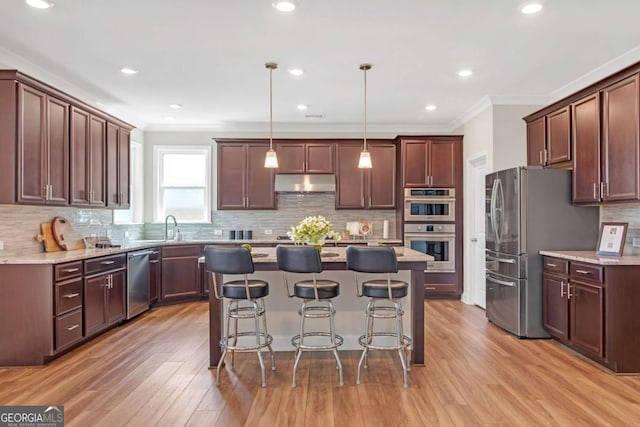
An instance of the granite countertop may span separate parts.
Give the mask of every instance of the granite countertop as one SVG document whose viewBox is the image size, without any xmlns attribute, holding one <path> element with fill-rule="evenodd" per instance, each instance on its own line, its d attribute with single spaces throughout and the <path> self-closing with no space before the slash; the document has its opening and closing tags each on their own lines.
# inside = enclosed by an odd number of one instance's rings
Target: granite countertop
<svg viewBox="0 0 640 427">
<path fill-rule="evenodd" d="M 625 256 L 608 256 L 598 255 L 593 251 L 555 251 L 557 250 L 549 251 L 544 250 L 539 252 L 542 255 L 550 256 L 564 259 L 602 265 L 640 265 L 640 256 L 635 255 Z"/>
<path fill-rule="evenodd" d="M 399 262 L 422 262 L 433 261 L 434 257 L 422 253 L 405 247 L 397 247 L 396 249 L 397 258 Z M 346 247 L 328 247 L 324 246 L 322 250 L 321 257 L 322 261 L 327 262 L 346 262 Z M 272 248 L 265 247 L 263 248 L 254 248 L 252 252 L 253 260 L 255 264 L 262 263 L 276 263 L 276 248 Z M 200 262 L 204 262 L 204 256 L 200 258 Z"/>
<path fill-rule="evenodd" d="M 17 255 L 4 255 L 0 252 L 0 264 L 56 264 L 98 257 L 129 252 L 133 250 L 166 246 L 198 244 L 279 244 L 279 243 L 286 244 L 291 242 L 287 240 L 270 240 L 255 239 L 251 240 L 194 240 L 176 241 L 148 240 L 132 241 L 125 243 L 120 247 L 93 249 L 88 249 L 31 254 Z M 398 244 L 402 241 L 395 239 L 375 239 L 365 240 L 359 239 L 357 240 L 341 240 L 340 243 L 356 243 L 379 242 L 394 244 Z M 335 249 L 331 243 L 328 243 L 324 246 L 328 249 Z"/>
</svg>

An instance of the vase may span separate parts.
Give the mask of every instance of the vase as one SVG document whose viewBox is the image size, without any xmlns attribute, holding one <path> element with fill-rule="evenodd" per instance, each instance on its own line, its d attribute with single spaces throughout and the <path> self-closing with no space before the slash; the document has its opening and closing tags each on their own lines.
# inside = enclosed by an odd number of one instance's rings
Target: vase
<svg viewBox="0 0 640 427">
<path fill-rule="evenodd" d="M 320 254 L 322 251 L 322 246 L 324 245 L 325 241 L 324 237 L 320 239 L 309 239 L 306 241 L 306 245 L 314 246 L 318 251 Z"/>
</svg>

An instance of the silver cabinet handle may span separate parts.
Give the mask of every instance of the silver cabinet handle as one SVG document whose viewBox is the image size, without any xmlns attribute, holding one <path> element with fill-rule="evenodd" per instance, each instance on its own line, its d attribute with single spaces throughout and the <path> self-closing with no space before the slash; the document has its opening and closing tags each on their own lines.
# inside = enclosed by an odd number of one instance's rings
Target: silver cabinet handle
<svg viewBox="0 0 640 427">
<path fill-rule="evenodd" d="M 539 152 L 539 159 L 540 165 L 543 165 L 543 153 L 541 149 Z"/>
<path fill-rule="evenodd" d="M 571 294 L 571 288 L 570 283 L 567 283 L 567 298 L 570 299 L 571 299 L 572 295 L 573 296 L 575 295 Z"/>
<path fill-rule="evenodd" d="M 564 285 L 565 285 L 564 281 L 561 281 L 561 297 L 564 297 L 565 294 L 564 289 Z"/>
<path fill-rule="evenodd" d="M 426 290 L 435 290 L 438 288 L 434 287 L 425 287 Z"/>
<path fill-rule="evenodd" d="M 545 264 L 550 267 L 557 267 L 557 264 L 549 263 Z"/>
<path fill-rule="evenodd" d="M 504 259 L 487 256 L 487 260 L 500 262 L 503 263 L 515 264 L 517 262 L 513 259 Z"/>
<path fill-rule="evenodd" d="M 69 327 L 64 328 L 68 331 L 73 331 L 73 330 L 78 328 L 79 326 L 79 324 L 76 324 Z"/>
<path fill-rule="evenodd" d="M 104 265 L 110 265 L 115 263 L 115 261 L 111 260 L 107 261 L 101 261 L 101 264 Z"/>
<path fill-rule="evenodd" d="M 78 297 L 81 294 L 77 293 L 71 293 L 73 294 L 69 294 L 63 295 L 63 298 L 68 299 L 70 299 Z"/>
<path fill-rule="evenodd" d="M 593 186 L 593 198 L 595 199 L 599 198 L 597 196 L 597 185 L 594 181 Z"/>
<path fill-rule="evenodd" d="M 548 162 L 548 153 L 546 147 L 543 151 L 544 154 L 543 159 L 543 165 L 546 165 Z"/>
<path fill-rule="evenodd" d="M 588 275 L 592 274 L 592 272 L 585 270 L 575 269 L 576 273 Z"/>
<path fill-rule="evenodd" d="M 79 271 L 79 268 L 67 268 L 69 269 L 65 269 L 62 271 L 69 273 Z"/>
<path fill-rule="evenodd" d="M 487 276 L 486 278 L 487 280 L 497 284 L 503 285 L 504 286 L 515 287 L 515 282 L 509 282 L 496 279 L 490 276 Z"/>
<path fill-rule="evenodd" d="M 604 189 L 603 191 L 604 183 L 605 182 L 600 182 L 600 197 L 602 200 L 604 193 Z"/>
</svg>

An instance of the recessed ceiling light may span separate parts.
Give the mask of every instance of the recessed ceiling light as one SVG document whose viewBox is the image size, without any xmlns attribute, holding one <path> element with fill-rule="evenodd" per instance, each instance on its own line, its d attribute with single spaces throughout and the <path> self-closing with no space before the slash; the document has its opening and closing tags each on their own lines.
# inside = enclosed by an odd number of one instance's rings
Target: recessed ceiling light
<svg viewBox="0 0 640 427">
<path fill-rule="evenodd" d="M 471 70 L 467 69 L 463 69 L 458 72 L 458 76 L 463 77 L 468 77 L 472 75 L 473 73 Z"/>
<path fill-rule="evenodd" d="M 169 107 L 173 109 L 181 109 L 183 106 L 180 104 L 170 104 Z"/>
<path fill-rule="evenodd" d="M 302 69 L 296 68 L 292 68 L 294 69 L 289 69 L 288 71 L 290 75 L 298 77 L 304 74 L 304 72 Z"/>
<path fill-rule="evenodd" d="M 307 110 L 308 108 L 308 106 L 303 104 L 299 104 L 301 105 L 297 105 L 297 109 L 301 111 Z"/>
<path fill-rule="evenodd" d="M 134 75 L 138 73 L 139 71 L 128 67 L 124 67 L 120 69 L 121 73 L 128 75 Z"/>
<path fill-rule="evenodd" d="M 174 119 L 174 117 L 172 116 L 166 115 L 168 116 L 164 116 L 164 120 L 169 121 L 175 120 Z"/>
<path fill-rule="evenodd" d="M 424 108 L 428 111 L 435 111 L 437 108 L 437 106 L 432 104 L 428 105 Z"/>
<path fill-rule="evenodd" d="M 272 3 L 272 6 L 278 10 L 282 12 L 291 12 L 296 9 L 296 3 L 297 2 L 289 0 L 291 1 L 277 1 Z"/>
<path fill-rule="evenodd" d="M 50 8 L 54 6 L 54 3 L 50 1 L 44 0 L 26 0 L 26 2 L 29 6 L 40 9 L 46 9 Z"/>
<path fill-rule="evenodd" d="M 539 3 L 528 3 L 521 8 L 521 12 L 524 14 L 534 14 L 541 11 L 543 7 L 543 5 Z"/>
</svg>

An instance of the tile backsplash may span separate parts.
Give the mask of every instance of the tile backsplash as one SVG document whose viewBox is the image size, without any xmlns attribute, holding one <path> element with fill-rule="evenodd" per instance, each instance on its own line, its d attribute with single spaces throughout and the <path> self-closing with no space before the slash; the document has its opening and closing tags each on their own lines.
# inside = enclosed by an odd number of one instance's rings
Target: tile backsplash
<svg viewBox="0 0 640 427">
<path fill-rule="evenodd" d="M 335 193 L 318 193 L 296 194 L 285 193 L 277 195 L 277 210 L 232 210 L 212 211 L 212 224 L 183 224 L 179 225 L 182 236 L 186 239 L 228 239 L 228 230 L 252 230 L 253 239 L 267 239 L 274 238 L 278 235 L 284 235 L 291 227 L 307 216 L 316 215 L 325 216 L 333 225 L 333 229 L 340 232 L 345 228 L 346 222 L 353 221 L 362 221 L 371 222 L 373 226 L 372 233 L 372 238 L 382 238 L 384 220 L 389 220 L 389 238 L 396 238 L 396 214 L 394 210 L 335 210 Z M 145 224 L 144 236 L 148 239 L 162 239 L 164 231 L 164 224 Z M 214 235 L 214 229 L 223 229 L 223 235 Z M 268 235 L 263 232 L 268 229 L 272 230 L 272 235 Z"/>
<path fill-rule="evenodd" d="M 389 220 L 389 238 L 396 238 L 395 221 L 395 210 L 335 210 L 335 194 L 322 193 L 301 194 L 278 194 L 278 210 L 228 211 L 212 211 L 212 224 L 178 224 L 184 239 L 205 239 L 210 240 L 227 239 L 229 230 L 235 229 L 252 230 L 254 239 L 269 239 L 286 233 L 290 227 L 308 215 L 323 215 L 332 222 L 334 230 L 342 231 L 348 221 L 365 221 L 373 223 L 372 238 L 382 238 L 383 220 Z M 96 235 L 101 236 L 108 235 L 115 243 L 124 240 L 127 231 L 129 240 L 144 239 L 163 239 L 164 224 L 151 224 L 123 225 L 113 224 L 111 209 L 81 209 L 69 207 L 32 206 L 18 205 L 0 205 L 0 240 L 4 242 L 4 249 L 0 251 L 0 255 L 24 255 L 44 252 L 43 244 L 36 241 L 35 236 L 41 232 L 39 224 L 49 222 L 56 216 L 63 216 L 71 222 L 75 231 L 83 236 Z M 223 235 L 214 235 L 214 229 L 223 229 Z M 272 229 L 272 235 L 264 234 L 265 229 Z"/>
</svg>

